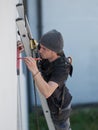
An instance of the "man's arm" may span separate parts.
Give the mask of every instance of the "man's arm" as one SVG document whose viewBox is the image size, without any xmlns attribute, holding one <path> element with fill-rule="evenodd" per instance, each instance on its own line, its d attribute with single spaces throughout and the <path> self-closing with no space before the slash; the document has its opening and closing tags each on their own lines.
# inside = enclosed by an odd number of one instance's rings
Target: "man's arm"
<svg viewBox="0 0 98 130">
<path fill-rule="evenodd" d="M 52 95 L 52 94 L 58 86 L 58 84 L 52 81 L 49 81 L 48 83 L 45 81 L 40 73 L 38 73 L 34 78 L 36 84 L 42 94 L 47 98 Z"/>
<path fill-rule="evenodd" d="M 26 57 L 25 60 L 25 62 L 29 70 L 31 71 L 35 81 L 36 85 L 42 94 L 47 98 L 52 95 L 52 94 L 58 86 L 58 84 L 52 81 L 50 81 L 47 83 L 43 78 L 37 67 L 36 62 L 34 59 L 35 58 L 30 57 Z"/>
</svg>

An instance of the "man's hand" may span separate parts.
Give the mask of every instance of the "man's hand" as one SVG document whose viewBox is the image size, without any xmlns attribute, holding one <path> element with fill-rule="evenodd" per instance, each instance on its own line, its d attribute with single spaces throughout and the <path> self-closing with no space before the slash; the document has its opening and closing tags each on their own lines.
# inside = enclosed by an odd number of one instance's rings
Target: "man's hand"
<svg viewBox="0 0 98 130">
<path fill-rule="evenodd" d="M 32 73 L 34 75 L 38 70 L 35 58 L 29 57 L 25 57 L 24 60 L 28 68 Z"/>
</svg>

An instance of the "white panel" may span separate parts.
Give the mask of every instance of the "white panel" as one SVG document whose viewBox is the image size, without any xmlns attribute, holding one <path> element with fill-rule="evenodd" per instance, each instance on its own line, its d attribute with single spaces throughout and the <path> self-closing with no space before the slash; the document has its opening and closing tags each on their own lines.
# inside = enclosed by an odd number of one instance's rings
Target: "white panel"
<svg viewBox="0 0 98 130">
<path fill-rule="evenodd" d="M 15 8 L 16 1 L 10 0 L 3 0 L 1 1 L 0 2 L 0 130 L 17 130 L 17 83 L 16 66 L 16 27 L 15 23 L 16 11 L 16 6 Z"/>
</svg>

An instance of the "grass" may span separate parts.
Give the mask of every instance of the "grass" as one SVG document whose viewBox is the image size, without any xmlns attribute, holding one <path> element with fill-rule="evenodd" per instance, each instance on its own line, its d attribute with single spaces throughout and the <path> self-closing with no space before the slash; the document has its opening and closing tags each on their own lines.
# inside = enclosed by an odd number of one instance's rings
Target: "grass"
<svg viewBox="0 0 98 130">
<path fill-rule="evenodd" d="M 81 108 L 83 109 L 79 109 L 73 110 L 71 117 L 71 124 L 72 130 L 98 130 L 98 108 Z"/>
<path fill-rule="evenodd" d="M 98 130 L 98 107 L 94 108 L 90 108 L 86 107 L 87 108 L 83 108 L 73 109 L 70 120 L 71 124 L 71 126 L 72 130 Z M 30 130 L 48 130 L 48 129 L 44 116 L 43 118 L 43 114 L 41 110 L 38 110 L 38 114 L 37 116 L 36 112 L 31 113 L 29 117 L 30 117 L 29 126 L 30 126 Z M 36 118 L 38 117 L 38 122 L 36 122 Z"/>
<path fill-rule="evenodd" d="M 30 130 L 48 130 L 48 128 L 45 118 L 43 114 L 43 112 L 41 108 L 42 107 L 37 107 L 39 108 L 33 109 L 33 111 L 34 112 L 30 113 L 29 120 L 29 126 Z"/>
</svg>

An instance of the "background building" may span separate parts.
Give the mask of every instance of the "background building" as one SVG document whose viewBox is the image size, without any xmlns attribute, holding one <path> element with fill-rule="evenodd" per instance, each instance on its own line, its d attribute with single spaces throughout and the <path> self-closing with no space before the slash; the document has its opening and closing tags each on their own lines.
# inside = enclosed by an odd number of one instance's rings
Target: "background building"
<svg viewBox="0 0 98 130">
<path fill-rule="evenodd" d="M 46 32 L 52 29 L 56 29 L 60 31 L 62 34 L 64 38 L 65 44 L 64 49 L 66 56 L 72 56 L 73 60 L 73 65 L 74 69 L 72 78 L 69 78 L 69 80 L 67 83 L 70 90 L 73 96 L 73 104 L 88 103 L 93 103 L 98 102 L 98 93 L 97 95 L 98 87 L 98 79 L 97 81 L 98 73 L 98 61 L 97 63 L 98 55 L 98 50 L 97 52 L 98 44 L 98 40 L 97 36 L 98 32 L 98 4 L 97 0 L 91 1 L 93 0 L 82 0 L 76 1 L 78 0 L 71 1 L 65 0 L 59 1 L 61 0 L 55 1 L 57 0 L 42 0 L 40 3 L 39 0 L 35 1 L 29 0 L 28 4 L 27 13 L 28 11 L 28 16 L 34 37 L 38 39 L 39 41 L 39 37 L 36 37 L 39 32 L 39 26 L 41 29 L 40 28 L 41 35 Z M 39 7 L 38 5 L 38 1 L 40 5 Z M 39 20 L 39 17 L 36 16 L 41 16 Z M 36 31 L 33 30 L 38 30 L 36 34 Z"/>
</svg>

